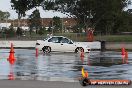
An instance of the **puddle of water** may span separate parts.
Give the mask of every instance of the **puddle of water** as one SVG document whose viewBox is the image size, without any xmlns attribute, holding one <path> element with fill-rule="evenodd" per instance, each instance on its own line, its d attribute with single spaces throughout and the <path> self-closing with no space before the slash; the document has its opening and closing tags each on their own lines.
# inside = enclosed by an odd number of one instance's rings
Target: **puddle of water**
<svg viewBox="0 0 132 88">
<path fill-rule="evenodd" d="M 70 53 L 55 53 L 47 54 L 45 55 L 41 52 L 37 58 L 35 55 L 35 50 L 25 49 L 15 49 L 15 55 L 16 61 L 14 65 L 12 67 L 7 60 L 7 59 L 9 56 L 9 49 L 1 49 L 0 52 L 0 79 L 9 79 L 13 78 L 16 80 L 35 80 L 61 81 L 76 81 L 79 76 L 80 78 L 81 74 L 81 68 L 84 67 L 89 73 L 89 78 L 92 79 L 128 79 L 132 80 L 131 73 L 132 75 L 132 52 L 128 52 L 129 57 L 128 60 L 128 64 L 124 63 L 126 62 L 122 60 L 121 52 L 109 51 L 106 52 L 92 51 L 89 56 L 88 53 L 86 53 L 84 58 L 82 58 L 78 55 L 80 54 Z"/>
</svg>

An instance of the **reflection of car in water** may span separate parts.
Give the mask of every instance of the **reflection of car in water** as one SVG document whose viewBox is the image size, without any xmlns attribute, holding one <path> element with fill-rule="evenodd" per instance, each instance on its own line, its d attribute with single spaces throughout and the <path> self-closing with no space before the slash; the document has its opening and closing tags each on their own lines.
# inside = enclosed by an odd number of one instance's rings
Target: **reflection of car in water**
<svg viewBox="0 0 132 88">
<path fill-rule="evenodd" d="M 37 40 L 36 43 L 36 48 L 38 48 L 38 49 L 43 51 L 44 53 L 48 53 L 52 51 L 67 52 L 76 52 L 77 53 L 81 51 L 88 52 L 90 52 L 90 48 L 88 46 L 75 42 L 74 42 L 71 40 L 65 37 L 61 36 L 51 36 L 49 37 L 48 37 L 43 40 Z"/>
</svg>

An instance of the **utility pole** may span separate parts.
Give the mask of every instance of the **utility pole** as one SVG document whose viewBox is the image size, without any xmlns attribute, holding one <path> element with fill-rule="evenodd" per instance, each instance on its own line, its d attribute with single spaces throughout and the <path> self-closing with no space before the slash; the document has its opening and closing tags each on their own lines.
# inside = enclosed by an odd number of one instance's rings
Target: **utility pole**
<svg viewBox="0 0 132 88">
<path fill-rule="evenodd" d="M 52 36 L 53 34 L 53 28 L 54 30 L 53 26 L 54 27 L 53 21 L 54 22 L 52 18 Z"/>
<path fill-rule="evenodd" d="M 6 29 L 7 27 L 7 12 L 6 14 Z"/>
<path fill-rule="evenodd" d="M 14 17 L 13 19 L 13 29 L 14 27 Z"/>
<path fill-rule="evenodd" d="M 6 12 L 6 30 L 7 28 L 7 10 Z M 6 33 L 5 35 L 5 41 L 6 39 Z"/>
<path fill-rule="evenodd" d="M 63 16 L 62 18 L 62 35 L 63 33 L 64 26 L 63 21 Z"/>
<path fill-rule="evenodd" d="M 43 18 L 41 18 L 41 27 L 44 28 L 43 22 Z"/>
<path fill-rule="evenodd" d="M 20 18 L 18 16 L 18 27 L 20 27 Z"/>
</svg>

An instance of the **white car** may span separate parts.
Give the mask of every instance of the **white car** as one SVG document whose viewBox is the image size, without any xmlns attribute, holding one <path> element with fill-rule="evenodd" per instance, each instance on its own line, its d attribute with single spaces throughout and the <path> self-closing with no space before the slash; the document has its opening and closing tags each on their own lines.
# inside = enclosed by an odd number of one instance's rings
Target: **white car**
<svg viewBox="0 0 132 88">
<path fill-rule="evenodd" d="M 36 48 L 43 51 L 45 53 L 50 53 L 51 51 L 66 52 L 73 52 L 77 53 L 83 51 L 84 52 L 88 52 L 89 53 L 90 52 L 90 48 L 87 46 L 80 43 L 74 42 L 71 40 L 63 36 L 50 36 L 48 37 L 43 40 L 37 40 L 36 43 Z"/>
</svg>

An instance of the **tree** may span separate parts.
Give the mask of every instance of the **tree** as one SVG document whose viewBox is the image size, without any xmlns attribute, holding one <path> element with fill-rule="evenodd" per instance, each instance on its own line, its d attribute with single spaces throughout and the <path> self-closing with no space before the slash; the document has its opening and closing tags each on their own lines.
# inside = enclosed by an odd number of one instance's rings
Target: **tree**
<svg viewBox="0 0 132 88">
<path fill-rule="evenodd" d="M 6 12 L 0 11 L 0 20 L 5 20 L 9 18 L 10 17 L 10 13 L 8 12 Z"/>
<path fill-rule="evenodd" d="M 45 33 L 46 33 L 46 32 L 45 28 L 42 28 L 42 26 L 38 32 L 39 35 L 41 35 Z"/>
<path fill-rule="evenodd" d="M 26 0 L 17 0 L 17 1 L 21 1 L 23 1 L 23 2 L 25 6 L 26 10 L 23 11 L 25 11 L 37 6 L 41 6 L 45 9 L 43 10 L 52 10 L 59 11 L 66 14 L 66 13 L 70 13 L 70 16 L 74 17 L 78 23 L 79 24 L 83 25 L 83 28 L 87 28 L 86 29 L 90 27 L 94 28 L 98 31 L 101 31 L 107 34 L 107 31 L 109 35 L 113 30 L 112 30 L 116 24 L 117 20 L 117 18 L 120 18 L 120 16 L 124 10 L 123 10 L 128 4 L 132 4 L 130 2 L 132 1 L 128 0 L 34 0 L 30 1 Z M 21 11 L 20 7 L 19 9 L 15 9 Z M 22 12 L 23 15 L 26 12 Z M 14 3 L 14 7 L 16 6 Z M 16 1 L 14 0 L 11 1 Z M 27 2 L 29 3 L 26 3 Z"/>
<path fill-rule="evenodd" d="M 15 31 L 13 28 L 12 24 L 9 29 L 4 29 L 3 32 L 4 33 L 6 37 L 14 37 L 16 32 Z"/>
<path fill-rule="evenodd" d="M 36 34 L 39 29 L 40 29 L 41 25 L 41 19 L 39 10 L 36 9 L 36 10 L 32 12 L 32 13 L 29 17 L 29 23 L 28 21 L 30 28 L 30 34 L 31 36 L 32 29 L 35 28 L 36 30 Z"/>
<path fill-rule="evenodd" d="M 94 19 L 93 20 L 94 23 L 96 23 L 95 26 L 95 28 L 104 33 L 104 34 L 108 34 L 113 33 L 113 30 L 112 30 L 117 23 L 119 19 L 123 12 L 123 8 L 125 7 L 127 3 L 126 4 L 126 0 L 105 0 L 105 1 L 101 3 L 99 1 L 97 4 L 100 4 L 100 8 L 99 9 L 98 5 L 96 5 L 97 10 L 96 11 L 97 14 L 96 14 Z M 115 30 L 117 30 L 116 28 Z M 101 5 L 102 4 L 104 5 Z"/>
<path fill-rule="evenodd" d="M 129 31 L 130 32 L 132 32 L 131 28 L 132 30 L 132 13 L 128 12 L 129 11 L 124 11 L 117 20 L 116 23 L 116 24 L 113 29 L 113 33 L 117 33 Z"/>
<path fill-rule="evenodd" d="M 11 5 L 12 9 L 17 10 L 15 11 L 19 14 L 17 15 L 21 17 L 26 15 L 25 12 L 35 7 L 40 6 L 43 4 L 41 3 L 45 0 L 11 0 Z"/>
<path fill-rule="evenodd" d="M 16 32 L 17 36 L 21 36 L 22 34 L 22 29 L 19 27 L 18 27 Z"/>
<path fill-rule="evenodd" d="M 59 32 L 61 28 L 62 24 L 60 17 L 55 16 L 54 18 L 53 16 L 52 29 L 53 30 L 57 32 Z"/>
<path fill-rule="evenodd" d="M 9 38 L 10 37 L 14 37 L 15 35 L 16 34 L 14 29 L 13 28 L 12 26 L 7 32 Z"/>
<path fill-rule="evenodd" d="M 81 0 L 63 1 L 61 2 L 60 0 L 57 2 L 54 3 L 58 5 L 56 6 L 60 6 L 56 8 L 58 9 L 56 10 L 61 10 L 63 12 L 69 12 L 72 16 L 73 14 L 74 18 L 77 18 L 77 21 L 79 25 L 81 25 L 82 28 L 79 28 L 79 30 L 83 28 L 86 28 L 91 27 L 95 29 L 97 30 L 95 31 L 101 31 L 105 34 L 108 34 L 113 33 L 113 29 L 116 30 L 120 29 L 119 28 L 115 29 L 114 28 L 119 21 L 116 21 L 121 19 L 120 15 L 122 15 L 124 11 L 123 9 L 128 3 L 129 5 L 128 0 Z M 70 8 L 67 8 L 68 7 Z"/>
</svg>

